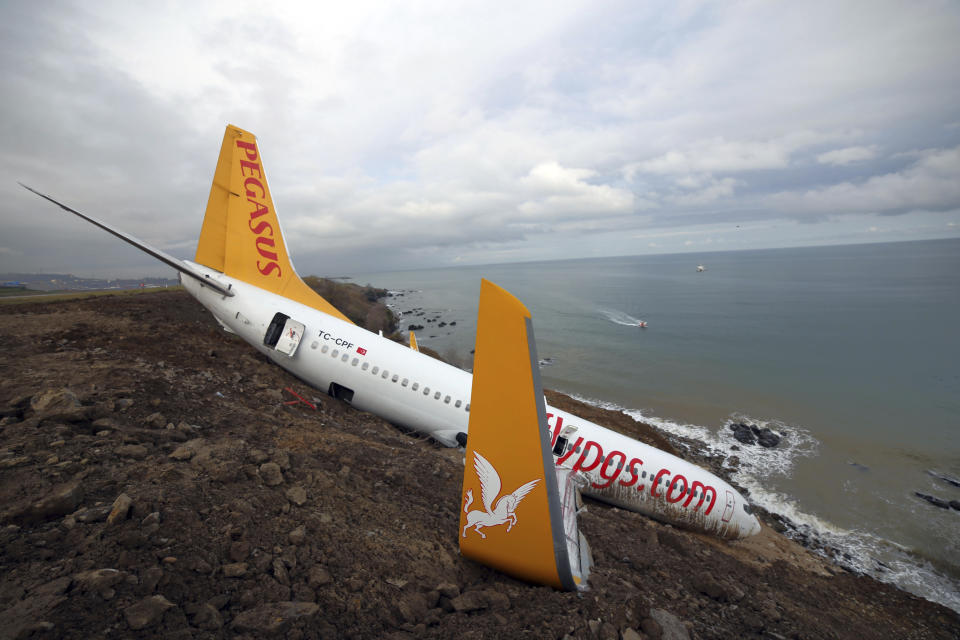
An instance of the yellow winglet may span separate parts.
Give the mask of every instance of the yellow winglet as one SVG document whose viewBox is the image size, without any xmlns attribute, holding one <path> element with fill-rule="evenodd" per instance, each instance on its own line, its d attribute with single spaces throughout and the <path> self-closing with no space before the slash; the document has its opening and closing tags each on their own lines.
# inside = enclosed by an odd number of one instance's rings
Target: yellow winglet
<svg viewBox="0 0 960 640">
<path fill-rule="evenodd" d="M 409 331 L 409 342 L 410 348 L 414 350 L 419 352 L 418 344 L 415 335 L 414 331 Z"/>
<path fill-rule="evenodd" d="M 349 322 L 348 318 L 303 282 L 294 269 L 284 241 L 255 136 L 235 126 L 227 125 L 216 169 L 195 258 L 196 262 L 258 287 L 304 304 Z"/>
<path fill-rule="evenodd" d="M 573 578 L 564 532 L 557 476 L 552 455 L 530 313 L 519 300 L 495 284 L 483 279 L 480 298 L 474 370 L 459 531 L 460 550 L 463 555 L 521 579 L 562 589 L 576 590 L 578 581 Z"/>
</svg>

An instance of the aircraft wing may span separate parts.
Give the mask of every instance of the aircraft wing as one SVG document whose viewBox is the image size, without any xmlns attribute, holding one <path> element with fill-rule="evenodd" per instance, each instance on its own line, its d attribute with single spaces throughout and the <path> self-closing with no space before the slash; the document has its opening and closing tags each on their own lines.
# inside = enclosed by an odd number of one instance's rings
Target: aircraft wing
<svg viewBox="0 0 960 640">
<path fill-rule="evenodd" d="M 89 215 L 80 212 L 22 183 L 17 182 L 24 188 L 45 199 L 65 210 L 78 216 L 163 262 L 177 271 L 195 279 L 226 296 L 233 296 L 234 294 L 231 290 L 212 280 L 208 277 L 193 269 L 186 263 L 120 230 Z"/>
</svg>

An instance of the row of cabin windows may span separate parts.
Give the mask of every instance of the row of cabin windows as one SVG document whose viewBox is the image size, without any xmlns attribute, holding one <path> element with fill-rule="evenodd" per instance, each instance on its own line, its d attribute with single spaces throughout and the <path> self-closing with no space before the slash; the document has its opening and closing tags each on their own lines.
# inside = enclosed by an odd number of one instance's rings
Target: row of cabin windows
<svg viewBox="0 0 960 640">
<path fill-rule="evenodd" d="M 391 377 L 388 370 L 384 369 L 381 374 L 379 366 L 373 366 L 370 374 L 375 375 L 380 374 L 383 379 L 390 378 L 393 383 L 397 383 L 400 379 L 399 375 L 395 374 Z M 336 358 L 341 355 L 338 349 L 330 350 L 329 345 L 324 345 L 321 349 L 322 353 L 330 352 L 332 358 Z M 344 352 L 341 357 L 341 362 L 347 362 L 350 358 L 349 353 Z M 364 371 L 370 370 L 370 362 L 364 362 L 360 368 Z M 444 395 L 442 401 L 446 404 L 450 404 L 452 399 L 450 395 Z M 408 378 L 403 378 L 400 386 L 407 387 L 410 382 Z M 359 359 L 355 357 L 351 360 L 351 365 L 355 367 L 359 365 Z M 454 403 L 455 408 L 460 408 L 463 404 L 462 400 L 457 399 Z M 423 395 L 430 396 L 430 387 L 423 387 Z M 418 382 L 414 382 L 411 387 L 413 391 L 417 391 L 420 386 Z M 442 395 L 438 390 L 434 394 L 434 400 L 440 400 Z M 465 407 L 465 411 L 470 412 L 470 403 L 466 403 Z M 318 343 L 315 342 L 311 346 L 316 350 Z"/>
<path fill-rule="evenodd" d="M 622 470 L 624 466 L 624 462 L 620 460 L 615 468 L 618 472 Z M 665 484 L 664 480 L 662 477 L 655 480 L 657 485 Z M 645 470 L 641 474 L 641 479 L 646 479 L 649 473 Z M 690 492 L 690 488 L 684 489 L 680 495 L 685 495 Z M 576 454 L 580 452 L 582 447 L 579 444 L 575 449 Z M 694 492 L 694 497 L 699 499 L 700 495 L 699 492 Z M 651 472 L 649 475 L 652 478 L 656 475 Z M 568 450 L 570 447 L 564 447 L 564 450 Z M 602 465 L 598 468 L 603 468 Z"/>
</svg>

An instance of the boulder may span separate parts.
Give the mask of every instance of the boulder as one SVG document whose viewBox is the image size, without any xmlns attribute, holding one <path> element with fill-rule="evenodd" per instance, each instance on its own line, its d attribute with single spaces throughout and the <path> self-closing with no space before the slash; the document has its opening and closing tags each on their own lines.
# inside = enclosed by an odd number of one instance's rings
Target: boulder
<svg viewBox="0 0 960 640">
<path fill-rule="evenodd" d="M 735 423 L 730 425 L 730 429 L 734 432 L 734 438 L 744 444 L 752 445 L 756 443 L 756 437 L 748 425 L 741 423 Z"/>
<path fill-rule="evenodd" d="M 113 568 L 103 568 L 94 570 L 85 571 L 74 575 L 73 579 L 82 591 L 93 592 L 98 594 L 105 599 L 111 599 L 114 594 L 113 586 L 124 580 L 128 574 Z"/>
<path fill-rule="evenodd" d="M 296 485 L 289 488 L 286 492 L 286 496 L 289 501 L 297 506 L 301 506 L 305 504 L 308 498 L 306 490 L 301 485 Z"/>
<path fill-rule="evenodd" d="M 303 543 L 306 537 L 306 527 L 303 525 L 301 525 L 290 531 L 288 535 L 288 539 L 291 544 L 298 546 Z"/>
<path fill-rule="evenodd" d="M 153 595 L 145 598 L 125 609 L 124 612 L 125 617 L 131 629 L 136 630 L 140 630 L 153 625 L 160 621 L 167 610 L 175 606 L 172 602 L 169 601 L 161 595 Z"/>
<path fill-rule="evenodd" d="M 780 436 L 765 426 L 764 428 L 756 431 L 755 432 L 758 444 L 764 447 L 769 448 L 776 447 L 781 440 L 781 436 Z"/>
<path fill-rule="evenodd" d="M 34 395 L 30 400 L 30 405 L 32 409 L 38 417 L 47 417 L 66 412 L 69 413 L 82 406 L 76 395 L 70 389 L 64 388 L 59 389 L 50 389 L 44 390 Z"/>
<path fill-rule="evenodd" d="M 429 607 L 426 597 L 422 594 L 417 592 L 408 592 L 400 597 L 395 604 L 395 607 L 399 618 L 408 623 L 413 624 L 417 624 L 425 617 Z"/>
<path fill-rule="evenodd" d="M 704 572 L 695 576 L 693 580 L 693 585 L 695 589 L 715 600 L 722 601 L 728 600 L 728 593 L 724 586 L 720 583 L 708 572 Z"/>
<path fill-rule="evenodd" d="M 137 444 L 127 444 L 117 448 L 116 453 L 119 457 L 130 458 L 137 460 L 142 460 L 147 457 L 148 451 L 145 446 Z"/>
<path fill-rule="evenodd" d="M 263 463 L 259 468 L 259 473 L 264 482 L 268 486 L 276 486 L 282 484 L 284 480 L 280 466 L 274 462 Z"/>
<path fill-rule="evenodd" d="M 734 438 L 742 444 L 752 445 L 756 444 L 768 448 L 776 447 L 782 439 L 780 435 L 774 432 L 769 427 L 760 428 L 755 425 L 740 422 L 730 424 L 729 427 L 733 432 Z"/>
<path fill-rule="evenodd" d="M 319 610 L 319 605 L 309 602 L 292 602 L 288 601 L 264 604 L 239 614 L 233 620 L 230 628 L 239 633 L 250 633 L 258 637 L 269 635 L 280 635 L 295 621 L 301 619 L 310 619 L 316 616 Z"/>
<path fill-rule="evenodd" d="M 42 499 L 31 506 L 29 514 L 33 519 L 42 520 L 49 518 L 63 516 L 73 513 L 78 507 L 84 496 L 84 490 L 82 485 L 77 479 L 56 487 Z"/>
<path fill-rule="evenodd" d="M 115 500 L 108 516 L 106 520 L 108 525 L 113 525 L 126 519 L 130 511 L 132 504 L 132 499 L 125 493 L 121 493 Z"/>
<path fill-rule="evenodd" d="M 661 609 L 651 609 L 651 618 L 659 624 L 662 630 L 661 640 L 690 640 L 689 632 L 681 620 L 671 613 Z"/>
<path fill-rule="evenodd" d="M 328 584 L 332 582 L 332 578 L 329 572 L 322 566 L 318 564 L 313 566 L 310 570 L 308 576 L 308 586 L 313 589 Z"/>
</svg>

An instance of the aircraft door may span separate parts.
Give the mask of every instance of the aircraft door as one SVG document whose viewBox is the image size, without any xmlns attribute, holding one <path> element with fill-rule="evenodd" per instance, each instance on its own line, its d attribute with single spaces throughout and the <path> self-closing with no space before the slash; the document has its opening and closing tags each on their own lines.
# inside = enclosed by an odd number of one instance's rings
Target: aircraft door
<svg viewBox="0 0 960 640">
<path fill-rule="evenodd" d="M 264 336 L 264 344 L 287 356 L 293 356 L 296 351 L 304 332 L 305 328 L 303 324 L 281 313 L 276 313 L 273 318 Z"/>
<path fill-rule="evenodd" d="M 726 504 L 722 516 L 721 521 L 729 523 L 733 515 L 735 507 L 735 499 L 732 492 L 726 489 Z"/>
</svg>

